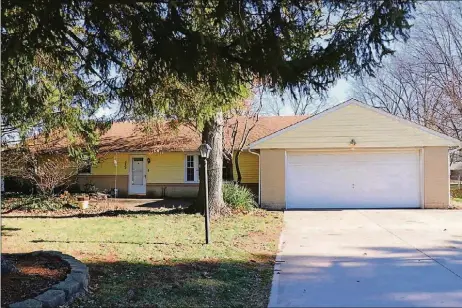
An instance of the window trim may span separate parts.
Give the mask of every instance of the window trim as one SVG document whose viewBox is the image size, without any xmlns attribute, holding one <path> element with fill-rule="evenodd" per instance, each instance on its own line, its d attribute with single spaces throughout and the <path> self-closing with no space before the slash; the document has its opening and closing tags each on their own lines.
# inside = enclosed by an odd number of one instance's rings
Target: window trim
<svg viewBox="0 0 462 308">
<path fill-rule="evenodd" d="M 199 155 L 196 153 L 185 153 L 184 158 L 184 183 L 199 183 Z M 188 168 L 187 166 L 188 156 L 193 156 L 194 164 L 194 180 L 192 181 L 188 181 L 187 178 L 187 172 Z"/>
</svg>

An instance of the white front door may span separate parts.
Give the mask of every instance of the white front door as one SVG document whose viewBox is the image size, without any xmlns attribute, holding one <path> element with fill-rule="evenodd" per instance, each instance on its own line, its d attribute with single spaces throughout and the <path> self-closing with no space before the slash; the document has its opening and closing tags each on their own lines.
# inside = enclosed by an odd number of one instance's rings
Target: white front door
<svg viewBox="0 0 462 308">
<path fill-rule="evenodd" d="M 131 156 L 130 159 L 129 187 L 129 194 L 146 194 L 146 160 L 145 156 Z"/>
<path fill-rule="evenodd" d="M 286 177 L 286 196 L 287 208 L 415 208 L 420 207 L 420 166 L 419 151 L 371 152 L 354 151 L 326 153 L 292 152 L 287 152 Z"/>
</svg>

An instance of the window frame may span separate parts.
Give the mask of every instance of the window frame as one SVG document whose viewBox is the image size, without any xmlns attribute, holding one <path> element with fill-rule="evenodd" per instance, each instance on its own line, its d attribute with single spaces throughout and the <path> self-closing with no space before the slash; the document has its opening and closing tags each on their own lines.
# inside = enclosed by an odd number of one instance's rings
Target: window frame
<svg viewBox="0 0 462 308">
<path fill-rule="evenodd" d="M 199 155 L 195 153 L 186 153 L 184 157 L 184 182 L 187 183 L 199 183 L 199 171 L 198 173 L 199 167 Z M 194 180 L 190 181 L 187 177 L 188 173 L 188 168 L 192 168 L 190 167 L 188 167 L 188 157 L 192 157 L 191 156 L 193 157 L 193 167 L 192 167 L 194 171 Z"/>
</svg>

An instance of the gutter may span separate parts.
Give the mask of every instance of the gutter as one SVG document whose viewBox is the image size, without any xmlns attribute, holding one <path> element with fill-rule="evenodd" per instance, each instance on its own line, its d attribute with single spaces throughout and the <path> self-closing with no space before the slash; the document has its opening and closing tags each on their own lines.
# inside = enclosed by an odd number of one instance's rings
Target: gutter
<svg viewBox="0 0 462 308">
<path fill-rule="evenodd" d="M 261 166 L 260 153 L 256 152 L 252 152 L 251 147 L 250 149 L 249 147 L 248 152 L 257 156 L 258 156 L 259 167 L 258 170 L 258 202 L 260 209 L 261 207 Z"/>
</svg>

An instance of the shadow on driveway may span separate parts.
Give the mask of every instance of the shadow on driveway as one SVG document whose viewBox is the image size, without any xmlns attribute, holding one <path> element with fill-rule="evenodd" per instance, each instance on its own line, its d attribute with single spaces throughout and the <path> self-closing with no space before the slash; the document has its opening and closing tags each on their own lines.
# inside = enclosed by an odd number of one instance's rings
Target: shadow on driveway
<svg viewBox="0 0 462 308">
<path fill-rule="evenodd" d="M 408 307 L 414 306 L 425 307 L 462 307 L 462 241 L 459 237 L 462 233 L 462 212 L 443 210 L 366 210 L 354 210 L 338 212 L 321 211 L 301 212 L 285 212 L 284 217 L 285 224 L 281 240 L 281 251 L 277 257 L 270 301 L 270 307 Z"/>
<path fill-rule="evenodd" d="M 360 251 L 368 251 L 373 250 L 380 253 L 380 257 L 368 257 L 367 255 L 355 257 L 339 255 L 335 257 L 312 255 L 285 255 L 276 263 L 270 307 L 409 307 L 413 306 L 428 307 L 462 307 L 462 301 L 462 242 L 446 242 L 449 248 L 436 248 L 425 253 L 435 254 L 439 257 L 430 258 L 424 255 L 416 256 L 416 251 L 412 249 L 389 247 L 362 247 Z"/>
</svg>

